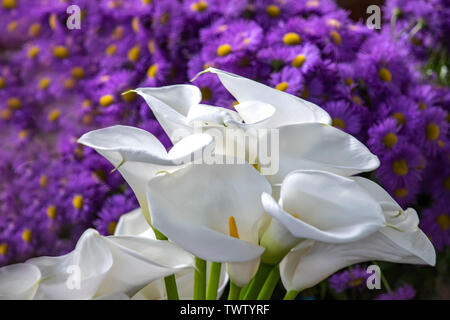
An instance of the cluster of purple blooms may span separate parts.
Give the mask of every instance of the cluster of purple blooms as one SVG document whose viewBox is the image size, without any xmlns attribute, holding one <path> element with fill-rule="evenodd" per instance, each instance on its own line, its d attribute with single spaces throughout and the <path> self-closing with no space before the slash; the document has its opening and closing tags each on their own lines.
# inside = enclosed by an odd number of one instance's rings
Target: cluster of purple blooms
<svg viewBox="0 0 450 320">
<path fill-rule="evenodd" d="M 76 143 L 77 137 L 90 130 L 115 124 L 131 125 L 149 130 L 170 149 L 170 142 L 146 104 L 133 93 L 121 94 L 132 88 L 184 83 L 206 68 L 212 66 L 256 80 L 311 101 L 323 107 L 333 119 L 333 125 L 355 136 L 367 145 L 381 159 L 381 167 L 370 177 L 382 184 L 402 206 L 415 206 L 420 209 L 422 227 L 440 252 L 450 245 L 450 148 L 448 134 L 450 89 L 436 85 L 436 77 L 422 72 L 428 60 L 436 51 L 449 53 L 450 5 L 448 0 L 391 0 L 382 10 L 384 19 L 381 30 L 371 30 L 363 23 L 350 20 L 347 12 L 330 0 L 163 0 L 79 0 L 71 2 L 81 7 L 81 29 L 69 30 L 66 25 L 68 4 L 58 0 L 0 0 L 0 181 L 0 266 L 23 260 L 36 255 L 59 255 L 71 250 L 84 229 L 94 225 L 104 235 L 113 234 L 119 216 L 138 206 L 136 199 L 118 173 L 110 173 L 112 166 L 95 152 Z M 204 103 L 232 108 L 236 102 L 224 89 L 214 75 L 206 74 L 193 82 L 201 89 Z M 362 281 L 362 271 L 356 268 L 331 277 L 330 284 L 337 291 L 343 291 Z"/>
</svg>

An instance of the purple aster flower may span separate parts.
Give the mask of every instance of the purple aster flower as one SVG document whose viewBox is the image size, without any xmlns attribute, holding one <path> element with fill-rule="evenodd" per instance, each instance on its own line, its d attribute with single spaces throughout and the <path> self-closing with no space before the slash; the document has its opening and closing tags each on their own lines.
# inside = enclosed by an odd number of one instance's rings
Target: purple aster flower
<svg viewBox="0 0 450 320">
<path fill-rule="evenodd" d="M 436 249 L 440 251 L 446 247 L 450 245 L 450 216 L 448 208 L 450 203 L 449 204 L 448 197 L 446 200 L 442 200 L 436 203 L 430 208 L 423 211 L 422 218 L 420 222 L 420 227 L 427 235 L 432 242 Z"/>
<path fill-rule="evenodd" d="M 402 133 L 413 136 L 415 135 L 416 127 L 418 123 L 418 119 L 420 114 L 416 106 L 416 104 L 413 100 L 406 96 L 401 95 L 399 96 L 393 96 L 388 99 L 384 102 L 378 107 L 378 113 L 380 119 L 391 118 L 395 119 L 400 127 Z"/>
<path fill-rule="evenodd" d="M 329 278 L 330 287 L 337 292 L 340 293 L 346 290 L 358 288 L 358 289 L 365 288 L 366 282 L 369 275 L 364 268 L 359 265 L 355 266 L 338 273 L 336 273 Z"/>
<path fill-rule="evenodd" d="M 372 152 L 378 155 L 382 155 L 386 153 L 396 149 L 405 141 L 406 137 L 400 134 L 399 135 L 400 127 L 396 119 L 392 118 L 387 118 L 382 121 L 374 125 L 368 130 L 369 138 L 367 143 Z"/>
<path fill-rule="evenodd" d="M 406 284 L 402 286 L 401 286 L 394 291 L 389 293 L 382 294 L 375 298 L 375 300 L 412 300 L 415 296 L 416 295 L 415 291 L 411 285 L 407 284 Z"/>
<path fill-rule="evenodd" d="M 376 170 L 376 175 L 380 180 L 381 184 L 389 190 L 395 190 L 404 186 L 410 187 L 416 185 L 420 181 L 421 175 L 420 167 L 422 163 L 420 150 L 412 144 L 405 143 L 391 152 L 381 155 L 381 166 Z"/>
<path fill-rule="evenodd" d="M 121 215 L 130 211 L 138 207 L 137 201 L 132 192 L 128 192 L 125 194 L 120 194 L 114 195 L 108 198 L 103 205 L 101 210 L 98 215 L 98 219 L 94 220 L 94 225 L 101 234 L 106 235 L 113 235 L 118 221 Z"/>
<path fill-rule="evenodd" d="M 332 119 L 332 125 L 352 135 L 356 135 L 360 132 L 361 128 L 361 120 L 360 116 L 357 111 L 356 107 L 352 106 L 347 102 L 343 100 L 328 102 L 323 108 L 328 112 Z"/>
<path fill-rule="evenodd" d="M 281 91 L 287 92 L 295 95 L 299 94 L 299 92 L 303 87 L 304 79 L 301 74 L 296 68 L 290 67 L 284 67 L 281 71 L 277 73 L 273 73 L 271 76 L 271 85 L 275 88 Z"/>
<path fill-rule="evenodd" d="M 448 130 L 447 113 L 442 109 L 438 107 L 431 107 L 433 108 L 428 108 L 422 112 L 416 133 L 418 134 L 418 139 L 426 154 L 430 156 L 434 156 L 448 144 L 448 139 L 447 134 Z"/>
</svg>

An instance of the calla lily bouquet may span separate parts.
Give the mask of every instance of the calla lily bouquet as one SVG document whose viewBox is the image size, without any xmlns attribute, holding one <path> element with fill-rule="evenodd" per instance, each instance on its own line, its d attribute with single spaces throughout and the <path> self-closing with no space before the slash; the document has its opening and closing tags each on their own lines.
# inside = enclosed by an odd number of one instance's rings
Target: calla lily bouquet
<svg viewBox="0 0 450 320">
<path fill-rule="evenodd" d="M 400 263 L 435 265 L 435 250 L 426 236 L 418 227 L 418 215 L 413 208 L 404 209 L 376 183 L 357 174 L 375 170 L 379 165 L 379 159 L 354 137 L 332 126 L 330 116 L 318 106 L 287 93 L 221 70 L 209 68 L 204 71 L 216 74 L 224 86 L 236 99 L 235 110 L 200 104 L 202 92 L 194 85 L 176 85 L 157 88 L 139 88 L 134 91 L 145 99 L 174 145 L 168 152 L 153 134 L 134 127 L 115 126 L 86 133 L 77 142 L 94 149 L 111 162 L 132 188 L 141 207 L 121 217 L 113 236 L 102 236 L 92 229 L 85 231 L 73 252 L 59 257 L 38 257 L 21 264 L 7 266 L 0 270 L 0 296 L 19 299 L 120 299 L 218 299 L 229 282 L 228 299 L 270 299 L 280 277 L 286 292 L 285 299 L 294 299 L 300 291 L 314 286 L 340 269 L 360 262 L 376 260 Z"/>
</svg>

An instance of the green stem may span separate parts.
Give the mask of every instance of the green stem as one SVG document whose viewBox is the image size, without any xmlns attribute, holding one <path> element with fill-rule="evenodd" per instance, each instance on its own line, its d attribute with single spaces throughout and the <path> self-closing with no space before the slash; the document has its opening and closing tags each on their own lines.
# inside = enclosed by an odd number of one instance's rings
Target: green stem
<svg viewBox="0 0 450 320">
<path fill-rule="evenodd" d="M 221 263 L 219 262 L 211 262 L 210 269 L 210 271 L 208 283 L 206 294 L 206 300 L 216 300 L 217 298 L 217 294 L 219 283 L 221 272 Z"/>
<path fill-rule="evenodd" d="M 168 300 L 179 300 L 179 297 L 177 287 L 176 280 L 174 275 L 172 275 L 164 278 L 165 286 Z"/>
<path fill-rule="evenodd" d="M 171 275 L 164 278 L 165 285 L 167 297 L 168 300 L 179 300 L 179 298 L 176 281 L 175 275 Z M 164 240 L 168 240 L 167 237 L 156 229 L 152 227 L 153 230 L 155 234 L 156 239 L 164 241 Z"/>
<path fill-rule="evenodd" d="M 387 279 L 384 275 L 385 274 L 381 271 L 381 280 L 383 284 L 386 288 L 388 292 L 391 292 L 391 288 Z M 379 267 L 376 261 L 372 261 L 373 266 L 374 265 L 377 265 Z M 381 268 L 379 269 L 381 270 Z"/>
<path fill-rule="evenodd" d="M 295 290 L 291 290 L 287 292 L 284 297 L 283 300 L 295 300 L 295 299 L 299 293 L 300 291 Z"/>
<path fill-rule="evenodd" d="M 194 280 L 194 287 L 193 296 L 194 300 L 205 300 L 206 294 L 206 261 L 197 257 L 195 259 Z"/>
<path fill-rule="evenodd" d="M 230 280 L 230 284 L 229 291 L 228 300 L 238 300 L 240 295 L 241 289 L 241 287 L 239 287 L 231 281 Z"/>
<path fill-rule="evenodd" d="M 264 263 L 261 263 L 258 270 L 256 274 L 250 283 L 250 284 L 243 298 L 245 300 L 255 300 L 257 297 L 259 292 L 272 268 L 272 266 Z"/>
<path fill-rule="evenodd" d="M 272 296 L 274 290 L 280 278 L 279 266 L 277 265 L 272 268 L 257 298 L 257 300 L 270 300 Z"/>
<path fill-rule="evenodd" d="M 239 300 L 243 300 L 245 295 L 248 290 L 249 286 L 250 286 L 251 282 L 249 283 L 244 287 L 240 290 L 239 299 Z"/>
</svg>

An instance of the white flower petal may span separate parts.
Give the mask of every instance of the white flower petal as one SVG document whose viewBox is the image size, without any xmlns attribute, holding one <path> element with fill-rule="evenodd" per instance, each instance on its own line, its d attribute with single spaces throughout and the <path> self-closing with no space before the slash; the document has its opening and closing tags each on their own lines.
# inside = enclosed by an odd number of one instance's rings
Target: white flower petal
<svg viewBox="0 0 450 320">
<path fill-rule="evenodd" d="M 82 235 L 73 251 L 65 255 L 57 257 L 39 257 L 28 260 L 27 263 L 32 264 L 39 268 L 42 275 L 42 279 L 36 294 L 36 299 L 90 299 L 94 296 L 103 280 L 113 264 L 113 259 L 111 253 L 103 239 L 95 229 L 88 229 Z M 79 278 L 79 287 L 78 289 L 76 283 Z"/>
<path fill-rule="evenodd" d="M 305 169 L 310 169 L 327 171 L 346 176 L 350 176 L 362 172 L 372 171 L 379 166 L 379 161 L 377 157 L 369 151 L 366 146 L 350 135 L 338 129 L 327 125 L 316 123 L 305 123 L 294 125 L 284 126 L 279 128 L 279 171 L 274 175 L 266 177 L 273 183 L 280 183 L 285 176 L 290 172 L 294 170 Z M 268 138 L 260 137 L 270 141 L 272 137 L 270 132 Z M 271 143 L 267 144 L 270 148 Z"/>
<path fill-rule="evenodd" d="M 227 109 L 219 107 L 202 104 L 198 104 L 191 107 L 187 116 L 187 123 L 192 125 L 199 122 L 202 124 L 206 123 L 211 124 L 223 125 L 225 119 L 230 118 L 236 121 L 242 121 L 241 117 L 234 111 Z"/>
<path fill-rule="evenodd" d="M 154 234 L 151 228 L 145 219 L 141 208 L 138 208 L 128 213 L 124 214 L 120 217 L 115 229 L 114 236 L 141 236 L 144 234 L 150 233 L 152 239 L 156 239 Z"/>
<path fill-rule="evenodd" d="M 181 85 L 177 85 L 155 88 L 140 88 L 133 90 L 143 97 L 151 109 L 158 121 L 174 144 L 175 143 L 184 136 L 179 134 L 180 129 L 185 131 L 187 136 L 192 129 L 187 123 L 186 118 L 187 115 L 191 106 L 197 105 L 201 100 L 201 92 L 196 86 L 183 84 Z"/>
<path fill-rule="evenodd" d="M 211 261 L 225 262 L 246 261 L 254 259 L 260 255 L 264 249 L 258 246 L 258 220 L 263 216 L 263 210 L 260 200 L 261 192 L 270 192 L 271 188 L 267 181 L 251 166 L 247 164 L 239 165 L 191 165 L 167 175 L 157 176 L 148 183 L 147 195 L 153 226 L 162 232 L 170 239 L 200 258 Z M 228 221 L 230 216 L 234 217 L 237 224 L 240 240 L 229 236 Z"/>
<path fill-rule="evenodd" d="M 265 123 L 265 127 L 275 128 L 283 125 L 310 122 L 331 123 L 331 119 L 325 111 L 316 105 L 312 103 L 289 94 L 267 86 L 261 83 L 227 72 L 213 68 L 209 68 L 203 72 L 211 72 L 217 74 L 222 83 L 231 94 L 237 99 L 239 103 L 245 103 L 249 101 L 259 101 L 271 105 L 277 110 Z M 244 114 L 248 115 L 248 111 Z M 242 115 L 243 119 L 246 116 Z"/>
<path fill-rule="evenodd" d="M 227 272 L 231 280 L 235 284 L 240 287 L 244 287 L 250 282 L 257 272 L 260 264 L 260 257 L 256 257 L 258 258 L 249 261 L 239 262 L 235 262 L 227 263 L 226 266 Z"/>
<path fill-rule="evenodd" d="M 359 241 L 342 244 L 329 244 L 321 242 L 303 242 L 300 244 L 284 258 L 280 265 L 281 278 L 286 289 L 289 290 L 302 290 L 310 288 L 339 270 L 352 264 L 375 260 L 398 263 L 419 264 L 428 264 L 434 267 L 435 261 L 435 252 L 430 242 L 420 229 L 412 232 L 400 232 L 386 227 L 379 232 L 373 234 L 366 238 Z"/>
<path fill-rule="evenodd" d="M 260 122 L 270 118 L 275 114 L 276 110 L 274 106 L 270 104 L 255 100 L 255 101 L 249 100 L 235 105 L 234 107 L 245 122 L 247 124 L 259 123 Z"/>
<path fill-rule="evenodd" d="M 371 180 L 361 177 L 350 177 L 355 181 L 362 187 L 379 203 L 383 210 L 390 211 L 401 211 L 402 209 L 394 199 L 390 196 L 388 192 L 384 190 L 381 186 Z"/>
<path fill-rule="evenodd" d="M 95 295 L 100 296 L 116 292 L 122 292 L 130 296 L 134 295 L 138 291 L 154 280 L 170 275 L 183 268 L 192 267 L 194 263 L 194 257 L 174 244 L 167 241 L 160 241 L 142 237 L 130 236 L 112 236 L 103 238 L 111 251 L 113 258 L 113 264 Z"/>
<path fill-rule="evenodd" d="M 33 298 L 38 288 L 39 281 L 41 278 L 40 270 L 34 265 L 25 263 L 21 263 L 17 264 L 9 265 L 0 268 L 0 300 L 28 300 Z"/>
<path fill-rule="evenodd" d="M 385 226 L 385 219 L 381 209 L 377 202 L 370 197 L 357 183 L 350 179 L 327 172 L 315 171 L 294 171 L 287 176 L 283 182 L 280 193 L 280 205 L 268 194 L 263 194 L 262 203 L 267 213 L 280 222 L 297 238 L 306 238 L 326 242 L 339 243 L 353 241 L 363 238 Z"/>
</svg>

